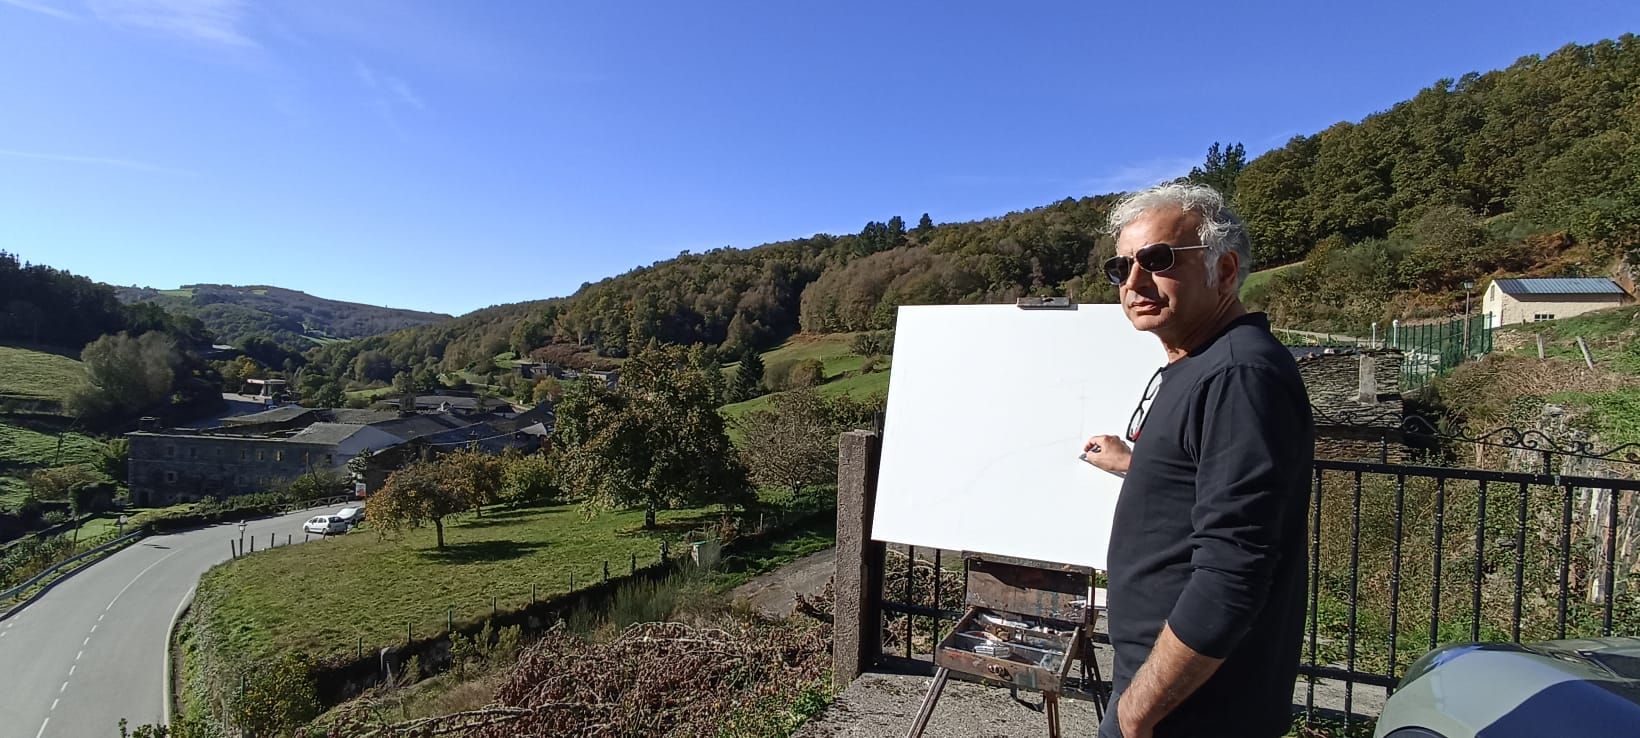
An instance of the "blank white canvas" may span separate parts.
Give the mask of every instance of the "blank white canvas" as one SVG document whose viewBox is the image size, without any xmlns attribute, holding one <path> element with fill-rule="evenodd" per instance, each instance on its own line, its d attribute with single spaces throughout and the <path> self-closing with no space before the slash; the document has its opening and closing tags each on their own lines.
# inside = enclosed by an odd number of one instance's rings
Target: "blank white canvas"
<svg viewBox="0 0 1640 738">
<path fill-rule="evenodd" d="M 1133 329 L 1118 305 L 1082 305 L 1073 310 L 1023 309 L 1008 305 L 908 306 L 899 309 L 872 535 L 881 541 L 1018 557 L 1104 569 L 1115 503 L 1123 480 L 1078 459 L 1086 439 L 1097 434 L 1123 435 L 1150 377 L 1167 359 L 1156 337 Z"/>
</svg>

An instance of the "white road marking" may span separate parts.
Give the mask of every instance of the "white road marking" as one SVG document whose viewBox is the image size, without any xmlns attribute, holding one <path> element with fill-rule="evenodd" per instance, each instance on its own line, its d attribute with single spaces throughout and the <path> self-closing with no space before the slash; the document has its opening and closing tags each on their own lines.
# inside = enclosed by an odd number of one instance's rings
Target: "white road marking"
<svg viewBox="0 0 1640 738">
<path fill-rule="evenodd" d="M 94 624 L 90 632 L 94 634 L 98 626 Z"/>
<path fill-rule="evenodd" d="M 91 636 L 87 636 L 82 642 L 82 646 L 88 645 L 90 637 Z"/>
<path fill-rule="evenodd" d="M 71 665 L 71 669 L 69 673 L 70 678 L 74 673 L 77 668 L 77 664 L 73 664 L 75 665 Z"/>
<path fill-rule="evenodd" d="M 62 684 L 59 690 L 59 694 L 63 693 L 66 689 L 69 683 L 66 679 Z"/>
<path fill-rule="evenodd" d="M 105 613 L 110 609 L 120 597 L 144 575 L 150 570 L 169 558 L 185 549 L 178 548 L 160 559 L 155 561 L 136 575 L 109 603 L 105 608 Z"/>
<path fill-rule="evenodd" d="M 82 650 L 78 652 L 75 661 L 77 662 L 83 655 L 83 648 Z"/>
<path fill-rule="evenodd" d="M 37 733 L 35 738 L 40 738 L 43 734 L 46 727 L 49 723 L 49 717 L 47 717 L 42 723 L 41 727 Z"/>
<path fill-rule="evenodd" d="M 101 614 L 99 614 L 98 619 L 99 623 L 103 620 L 106 615 L 106 610 L 105 608 L 105 613 Z"/>
<path fill-rule="evenodd" d="M 5 632 L 0 632 L 0 638 L 2 638 L 9 633 Z"/>
<path fill-rule="evenodd" d="M 52 706 L 48 712 L 53 712 L 58 704 L 59 699 L 54 699 Z"/>
</svg>

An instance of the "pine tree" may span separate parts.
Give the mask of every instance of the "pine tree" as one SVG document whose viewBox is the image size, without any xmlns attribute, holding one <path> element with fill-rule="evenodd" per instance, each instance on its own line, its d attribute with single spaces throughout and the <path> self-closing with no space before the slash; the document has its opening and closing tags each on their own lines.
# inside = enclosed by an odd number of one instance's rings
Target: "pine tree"
<svg viewBox="0 0 1640 738">
<path fill-rule="evenodd" d="M 737 402 L 746 400 L 757 396 L 762 385 L 765 369 L 761 356 L 755 352 L 749 351 L 742 358 L 733 383 L 729 390 L 730 399 Z"/>
<path fill-rule="evenodd" d="M 923 240 L 929 236 L 934 228 L 934 224 L 929 214 L 925 212 L 922 215 L 914 231 L 914 233 L 919 240 Z"/>
</svg>

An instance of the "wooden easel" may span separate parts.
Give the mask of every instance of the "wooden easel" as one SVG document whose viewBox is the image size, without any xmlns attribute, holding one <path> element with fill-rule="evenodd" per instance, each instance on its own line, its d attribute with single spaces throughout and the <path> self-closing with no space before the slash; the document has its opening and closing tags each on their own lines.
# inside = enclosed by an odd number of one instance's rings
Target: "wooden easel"
<svg viewBox="0 0 1640 738">
<path fill-rule="evenodd" d="M 1082 684 L 1088 684 L 1091 670 L 1095 685 L 1102 683 L 1090 636 L 1102 605 L 1092 584 L 1092 569 L 966 552 L 967 572 L 966 614 L 935 650 L 936 674 L 906 738 L 920 738 L 953 670 L 1008 685 L 1016 701 L 1019 687 L 1043 692 L 1042 711 L 1046 718 L 1050 738 L 1060 737 L 1059 704 L 1065 674 L 1074 658 L 1081 663 Z M 1064 643 L 1063 662 L 1056 671 L 1014 661 L 981 655 L 964 646 L 964 628 L 984 616 L 1045 622 L 1074 631 Z M 1095 707 L 1102 718 L 1102 687 L 1095 687 Z"/>
</svg>

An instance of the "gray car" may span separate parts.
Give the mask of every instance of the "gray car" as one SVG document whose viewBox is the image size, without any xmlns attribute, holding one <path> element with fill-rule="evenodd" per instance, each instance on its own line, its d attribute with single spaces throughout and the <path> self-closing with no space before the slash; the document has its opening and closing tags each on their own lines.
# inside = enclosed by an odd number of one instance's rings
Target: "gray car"
<svg viewBox="0 0 1640 738">
<path fill-rule="evenodd" d="M 1640 736 L 1640 637 L 1614 637 L 1598 639 L 1567 640 L 1525 644 L 1473 644 L 1442 647 L 1423 656 L 1410 667 L 1395 693 L 1388 700 L 1376 726 L 1375 738 L 1563 738 Z"/>
</svg>

